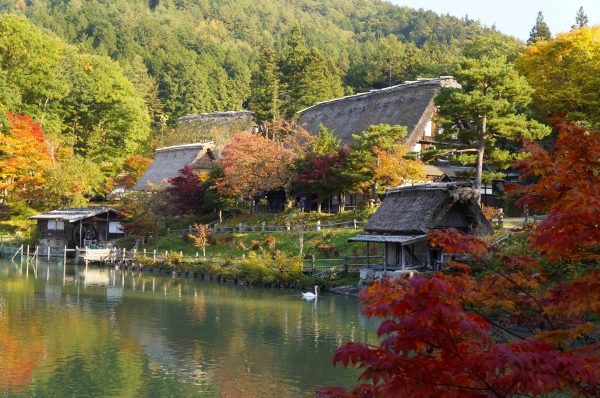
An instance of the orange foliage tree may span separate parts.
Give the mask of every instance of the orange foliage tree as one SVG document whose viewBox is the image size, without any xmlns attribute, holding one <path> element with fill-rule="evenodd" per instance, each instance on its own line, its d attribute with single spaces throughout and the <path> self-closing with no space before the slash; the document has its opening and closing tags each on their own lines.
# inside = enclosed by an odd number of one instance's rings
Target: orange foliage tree
<svg viewBox="0 0 600 398">
<path fill-rule="evenodd" d="M 233 138 L 231 143 L 225 147 L 222 153 L 222 160 L 218 163 L 222 170 L 222 177 L 217 179 L 215 185 L 218 191 L 224 195 L 232 197 L 252 198 L 262 193 L 279 189 L 287 189 L 291 175 L 293 162 L 306 151 L 311 138 L 304 131 L 294 131 L 275 139 L 270 139 L 266 137 L 242 132 L 236 134 Z"/>
<path fill-rule="evenodd" d="M 13 199 L 20 200 L 26 200 L 31 203 L 35 199 L 40 197 L 45 179 L 45 172 L 52 166 L 53 158 L 40 124 L 33 122 L 30 117 L 8 113 L 7 117 L 10 124 L 7 132 L 0 132 L 0 194 L 3 201 L 7 202 Z"/>
<path fill-rule="evenodd" d="M 121 175 L 116 179 L 116 183 L 120 186 L 127 187 L 131 187 L 135 184 L 148 168 L 152 162 L 152 160 L 148 158 L 141 155 L 131 155 L 124 160 L 123 165 L 123 171 Z"/>
<path fill-rule="evenodd" d="M 521 202 L 548 214 L 547 219 L 531 231 L 531 255 L 503 255 L 498 249 L 481 240 L 454 230 L 436 231 L 429 235 L 430 243 L 458 256 L 464 260 L 451 262 L 449 272 L 406 279 L 388 280 L 362 291 L 366 314 L 383 319 L 377 333 L 383 339 L 378 346 L 350 343 L 339 348 L 334 356 L 334 363 L 355 364 L 361 369 L 360 383 L 350 391 L 337 387 L 324 388 L 317 393 L 322 397 L 482 397 L 545 396 L 553 393 L 586 397 L 600 396 L 600 345 L 597 319 L 600 314 L 600 272 L 598 268 L 598 242 L 600 226 L 600 190 L 599 177 L 600 133 L 562 124 L 554 152 L 550 154 L 537 145 L 528 144 L 523 151 L 530 155 L 516 164 L 531 183 L 515 189 L 522 197 Z M 559 281 L 548 279 L 562 260 L 577 261 L 582 275 L 572 279 L 564 275 Z M 474 263 L 479 271 L 474 274 Z"/>
</svg>

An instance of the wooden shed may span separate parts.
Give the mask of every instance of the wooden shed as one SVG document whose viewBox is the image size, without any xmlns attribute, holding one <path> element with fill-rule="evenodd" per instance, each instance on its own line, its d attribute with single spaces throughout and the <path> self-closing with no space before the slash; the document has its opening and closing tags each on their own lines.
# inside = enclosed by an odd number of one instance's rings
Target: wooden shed
<svg viewBox="0 0 600 398">
<path fill-rule="evenodd" d="M 388 191 L 380 207 L 364 227 L 365 232 L 348 240 L 354 242 L 366 242 L 368 247 L 371 243 L 384 243 L 384 270 L 429 269 L 438 269 L 444 260 L 442 249 L 429 247 L 427 240 L 427 233 L 434 229 L 455 228 L 464 232 L 480 235 L 492 234 L 492 229 L 477 202 L 477 195 L 470 183 L 453 182 L 455 183 L 434 183 L 394 189 Z"/>
<path fill-rule="evenodd" d="M 49 248 L 54 252 L 62 252 L 65 246 L 69 248 L 90 246 L 99 247 L 104 247 L 106 243 L 123 237 L 124 233 L 119 212 L 109 207 L 89 207 L 87 208 L 72 208 L 55 210 L 30 217 L 30 219 L 37 220 L 38 230 L 41 236 L 39 242 L 43 249 Z"/>
</svg>

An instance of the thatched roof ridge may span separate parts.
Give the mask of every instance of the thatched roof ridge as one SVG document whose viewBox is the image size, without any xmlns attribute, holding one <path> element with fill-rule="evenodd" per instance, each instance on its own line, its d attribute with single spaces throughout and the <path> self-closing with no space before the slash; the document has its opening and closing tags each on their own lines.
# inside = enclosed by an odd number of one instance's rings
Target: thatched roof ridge
<svg viewBox="0 0 600 398">
<path fill-rule="evenodd" d="M 485 218 L 477 201 L 477 193 L 469 182 L 456 182 L 454 183 L 433 183 L 393 189 L 389 190 L 377 212 L 373 215 L 364 228 L 366 232 L 381 234 L 406 235 L 414 235 L 425 234 L 433 229 L 451 226 L 454 221 L 463 222 L 470 231 L 476 234 L 487 234 L 492 232 L 490 224 Z"/>
<path fill-rule="evenodd" d="M 133 187 L 134 190 L 149 190 L 162 189 L 168 186 L 168 180 L 177 176 L 180 170 L 187 166 L 193 166 L 199 159 L 206 155 L 212 156 L 211 152 L 214 147 L 214 143 L 210 142 L 189 144 L 166 147 L 157 149 L 154 160 L 146 171 Z"/>
<path fill-rule="evenodd" d="M 299 119 L 298 123 L 310 132 L 316 134 L 322 125 L 332 130 L 344 143 L 351 144 L 354 140 L 352 136 L 366 130 L 369 126 L 377 124 L 402 125 L 407 127 L 408 133 L 405 142 L 410 146 L 415 145 L 426 124 L 432 117 L 435 111 L 433 99 L 441 87 L 461 87 L 452 76 L 443 76 L 439 78 L 423 79 L 386 88 L 339 98 L 318 103 L 308 108 L 298 111 Z"/>
<path fill-rule="evenodd" d="M 54 210 L 34 216 L 29 217 L 29 219 L 38 220 L 60 220 L 70 222 L 74 222 L 89 218 L 106 213 L 119 214 L 116 210 L 109 207 L 104 207 L 96 206 L 98 207 L 76 208 L 66 208 Z"/>
<path fill-rule="evenodd" d="M 208 122 L 222 121 L 226 121 L 243 118 L 253 118 L 254 113 L 250 111 L 241 110 L 239 111 L 229 111 L 215 112 L 195 114 L 182 116 L 178 120 L 179 123 L 187 123 L 199 121 Z"/>
</svg>

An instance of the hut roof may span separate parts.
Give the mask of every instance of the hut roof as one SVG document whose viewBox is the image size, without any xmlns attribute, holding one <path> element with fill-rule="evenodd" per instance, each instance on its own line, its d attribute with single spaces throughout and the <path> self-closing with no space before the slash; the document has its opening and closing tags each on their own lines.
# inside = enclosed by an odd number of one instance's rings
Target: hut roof
<svg viewBox="0 0 600 398">
<path fill-rule="evenodd" d="M 464 166 L 446 165 L 442 166 L 438 165 L 424 165 L 426 176 L 432 176 L 439 177 L 445 175 L 452 178 L 460 177 L 461 174 L 474 173 L 474 167 L 470 166 Z"/>
<path fill-rule="evenodd" d="M 405 141 L 409 146 L 413 146 L 417 143 L 420 133 L 424 130 L 427 123 L 432 117 L 435 111 L 433 99 L 441 87 L 461 87 L 452 76 L 443 76 L 439 78 L 423 79 L 378 90 L 357 94 L 319 103 L 303 110 L 299 111 L 299 124 L 311 133 L 316 134 L 322 125 L 333 131 L 345 144 L 351 144 L 354 140 L 352 136 L 366 130 L 369 126 L 379 124 L 399 125 L 406 126 L 409 131 Z"/>
<path fill-rule="evenodd" d="M 168 184 L 168 180 L 177 176 L 180 170 L 187 166 L 193 167 L 196 162 L 205 155 L 212 156 L 211 151 L 215 147 L 211 141 L 206 143 L 200 143 L 172 146 L 157 149 L 155 158 L 149 167 L 146 171 L 133 187 L 134 190 L 141 190 L 164 189 Z"/>
<path fill-rule="evenodd" d="M 87 208 L 71 208 L 59 209 L 29 217 L 29 219 L 38 220 L 60 220 L 70 222 L 70 223 L 93 217 L 99 215 L 109 213 L 118 214 L 117 210 L 107 207 L 89 207 Z"/>
<path fill-rule="evenodd" d="M 425 234 L 435 228 L 440 228 L 452 226 L 452 219 L 458 217 L 462 221 L 466 222 L 466 227 L 475 234 L 488 234 L 492 232 L 491 226 L 484 216 L 480 207 L 477 203 L 477 194 L 469 182 L 455 182 L 453 183 L 433 183 L 393 189 L 388 191 L 380 207 L 364 227 L 365 231 L 376 234 L 415 235 Z"/>
</svg>

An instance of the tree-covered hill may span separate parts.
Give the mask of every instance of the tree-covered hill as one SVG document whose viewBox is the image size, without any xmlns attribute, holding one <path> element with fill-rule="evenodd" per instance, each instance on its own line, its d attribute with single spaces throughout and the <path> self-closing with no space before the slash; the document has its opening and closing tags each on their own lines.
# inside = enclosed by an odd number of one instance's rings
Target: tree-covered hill
<svg viewBox="0 0 600 398">
<path fill-rule="evenodd" d="M 183 114 L 212 111 L 238 109 L 246 106 L 251 95 L 251 75 L 258 70 L 260 49 L 267 47 L 283 54 L 293 28 L 299 26 L 314 59 L 328 64 L 327 73 L 334 73 L 347 92 L 383 87 L 420 76 L 448 74 L 461 56 L 474 49 L 468 44 L 485 30 L 502 42 L 503 51 L 512 52 L 519 44 L 473 21 L 438 15 L 432 12 L 401 7 L 377 0 L 80 0 L 0 0 L 0 11 L 24 14 L 37 25 L 51 30 L 64 40 L 94 54 L 109 56 L 121 64 L 140 95 L 144 97 L 156 125 L 167 119 L 173 124 Z M 339 93 L 339 89 L 332 89 L 331 96 Z M 313 98 L 320 101 L 325 92 Z"/>
</svg>

